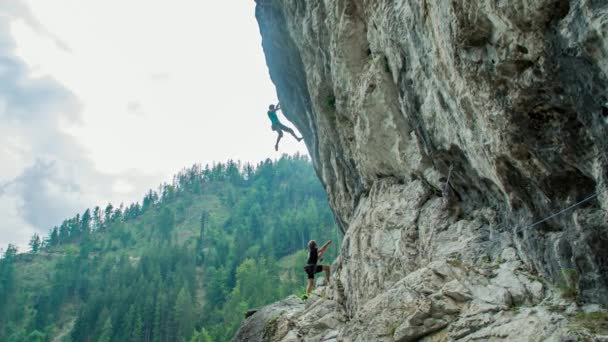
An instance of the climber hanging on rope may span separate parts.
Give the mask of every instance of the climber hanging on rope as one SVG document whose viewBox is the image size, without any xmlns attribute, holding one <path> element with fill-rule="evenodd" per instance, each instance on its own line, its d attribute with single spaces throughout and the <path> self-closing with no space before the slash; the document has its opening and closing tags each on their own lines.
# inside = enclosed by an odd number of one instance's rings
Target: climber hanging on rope
<svg viewBox="0 0 608 342">
<path fill-rule="evenodd" d="M 278 135 L 277 140 L 275 146 L 275 150 L 278 151 L 279 143 L 283 136 L 283 131 L 290 133 L 297 141 L 300 141 L 304 138 L 298 137 L 292 129 L 282 124 L 279 120 L 277 116 L 277 111 L 281 110 L 279 102 L 276 106 L 271 104 L 267 113 L 268 116 L 271 121 L 272 125 L 271 127 L 273 131 L 276 131 Z"/>
<path fill-rule="evenodd" d="M 307 299 L 311 292 L 313 287 L 315 273 L 325 272 L 326 279 L 326 283 L 329 284 L 330 271 L 330 267 L 327 265 L 317 265 L 319 258 L 323 255 L 325 251 L 331 243 L 331 240 L 327 241 L 323 246 L 317 249 L 316 240 L 312 240 L 308 243 L 309 251 L 307 263 L 304 269 L 308 277 L 308 281 L 305 296 L 304 294 L 303 299 Z"/>
</svg>

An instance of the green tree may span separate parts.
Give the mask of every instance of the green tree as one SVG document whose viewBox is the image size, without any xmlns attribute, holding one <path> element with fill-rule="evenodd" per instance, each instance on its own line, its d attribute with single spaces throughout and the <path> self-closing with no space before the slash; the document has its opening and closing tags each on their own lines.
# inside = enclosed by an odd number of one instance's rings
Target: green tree
<svg viewBox="0 0 608 342">
<path fill-rule="evenodd" d="M 164 207 L 161 211 L 157 222 L 158 229 L 162 237 L 166 238 L 170 237 L 171 232 L 173 228 L 175 222 L 175 218 L 173 213 L 170 208 Z"/>
<path fill-rule="evenodd" d="M 169 321 L 168 308 L 166 297 L 164 289 L 163 290 L 161 286 L 161 291 L 157 292 L 157 296 L 156 305 L 153 323 L 153 330 L 152 334 L 153 338 L 153 341 L 157 342 L 166 340 L 165 336 L 167 335 L 167 322 Z"/>
<path fill-rule="evenodd" d="M 194 333 L 189 341 L 190 342 L 213 342 L 212 338 L 208 332 L 205 328 L 201 328 L 201 330 Z"/>
<path fill-rule="evenodd" d="M 35 330 L 28 334 L 27 338 L 27 342 L 45 342 L 46 340 L 46 336 L 44 333 L 37 330 Z"/>
<path fill-rule="evenodd" d="M 55 246 L 59 244 L 59 232 L 58 227 L 54 227 L 51 231 L 49 235 L 48 245 L 52 247 Z"/>
<path fill-rule="evenodd" d="M 90 233 L 92 220 L 92 215 L 90 209 L 86 209 L 82 216 L 80 224 L 80 229 L 82 233 L 83 234 L 87 235 Z"/>
<path fill-rule="evenodd" d="M 0 259 L 0 314 L 3 310 L 3 307 L 11 296 L 13 291 L 15 288 L 15 268 L 14 264 L 17 253 L 17 248 L 13 245 L 9 244 L 6 250 L 2 259 Z"/>
<path fill-rule="evenodd" d="M 111 222 L 112 224 L 112 216 L 114 209 L 113 205 L 110 203 L 109 202 L 104 211 L 104 227 L 107 227 Z"/>
<path fill-rule="evenodd" d="M 64 220 L 59 229 L 59 238 L 58 240 L 60 244 L 67 243 L 70 237 L 70 234 L 67 220 Z"/>
<path fill-rule="evenodd" d="M 101 229 L 103 220 L 102 215 L 102 211 L 100 207 L 96 206 L 93 210 L 92 219 L 91 217 L 92 223 L 92 230 L 95 231 Z"/>
<path fill-rule="evenodd" d="M 30 240 L 29 244 L 31 252 L 34 254 L 37 253 L 41 245 L 41 240 L 39 235 L 38 234 L 34 234 Z"/>
<path fill-rule="evenodd" d="M 112 323 L 111 318 L 112 317 L 108 316 L 103 324 L 98 341 L 99 342 L 107 342 L 111 341 L 111 339 L 113 331 L 113 327 Z"/>
<path fill-rule="evenodd" d="M 141 342 L 142 340 L 144 326 L 141 314 L 137 313 L 136 316 L 135 320 L 133 324 L 133 329 L 131 335 L 131 341 L 136 342 Z"/>
<path fill-rule="evenodd" d="M 184 287 L 179 291 L 173 312 L 176 333 L 175 334 L 177 340 L 184 338 L 189 338 L 192 334 L 194 330 L 196 321 L 195 308 L 193 301 L 187 289 Z"/>
</svg>

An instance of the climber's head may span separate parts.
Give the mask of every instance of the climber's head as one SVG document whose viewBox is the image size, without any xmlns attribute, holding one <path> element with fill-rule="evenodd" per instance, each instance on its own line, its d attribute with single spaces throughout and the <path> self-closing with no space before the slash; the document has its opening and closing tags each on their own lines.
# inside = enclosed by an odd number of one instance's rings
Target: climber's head
<svg viewBox="0 0 608 342">
<path fill-rule="evenodd" d="M 308 247 L 311 248 L 316 248 L 316 244 L 317 245 L 315 240 L 310 240 L 308 244 Z"/>
<path fill-rule="evenodd" d="M 269 104 L 269 110 L 271 110 L 271 111 L 275 109 L 275 107 L 272 103 L 270 106 Z"/>
</svg>

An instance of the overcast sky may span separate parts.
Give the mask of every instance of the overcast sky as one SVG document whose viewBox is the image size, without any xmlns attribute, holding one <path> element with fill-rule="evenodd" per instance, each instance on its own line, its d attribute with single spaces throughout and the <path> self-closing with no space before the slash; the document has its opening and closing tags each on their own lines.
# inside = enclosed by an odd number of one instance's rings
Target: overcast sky
<svg viewBox="0 0 608 342">
<path fill-rule="evenodd" d="M 236 159 L 255 162 L 284 153 L 305 152 L 305 145 L 286 137 L 278 153 L 273 150 L 275 135 L 265 114 L 267 105 L 277 100 L 275 89 L 269 78 L 254 12 L 254 1 L 148 0 L 0 0 L 0 249 L 13 242 L 23 251 L 32 233 L 46 234 L 52 226 L 88 207 L 140 200 L 146 191 L 169 179 L 178 171 L 193 164 Z"/>
</svg>

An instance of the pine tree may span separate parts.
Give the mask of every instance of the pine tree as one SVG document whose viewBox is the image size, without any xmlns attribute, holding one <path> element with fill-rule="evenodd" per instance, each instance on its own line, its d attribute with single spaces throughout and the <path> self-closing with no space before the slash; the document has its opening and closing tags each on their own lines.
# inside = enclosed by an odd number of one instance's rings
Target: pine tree
<svg viewBox="0 0 608 342">
<path fill-rule="evenodd" d="M 120 332 L 119 336 L 123 336 L 125 340 L 129 341 L 134 329 L 133 329 L 135 324 L 136 316 L 135 305 L 131 304 L 127 313 L 123 316 L 122 321 L 120 327 Z"/>
<path fill-rule="evenodd" d="M 59 236 L 58 227 L 54 227 L 51 231 L 49 235 L 48 244 L 49 246 L 53 247 L 59 244 Z"/>
<path fill-rule="evenodd" d="M 187 288 L 183 287 L 178 294 L 173 313 L 173 320 L 175 323 L 175 336 L 177 340 L 184 338 L 189 338 L 194 330 L 195 326 L 195 317 L 194 306 L 190 295 Z"/>
<path fill-rule="evenodd" d="M 199 236 L 197 240 L 196 249 L 196 258 L 197 265 L 203 264 L 204 260 L 204 250 L 205 228 L 209 219 L 209 215 L 207 211 L 202 211 L 200 219 L 200 225 Z"/>
<path fill-rule="evenodd" d="M 90 210 L 86 209 L 82 216 L 80 224 L 80 230 L 82 234 L 87 235 L 90 233 L 91 227 L 92 216 Z"/>
<path fill-rule="evenodd" d="M 173 212 L 168 208 L 166 207 L 162 209 L 158 219 L 158 229 L 162 237 L 166 239 L 169 238 L 175 222 L 175 218 Z"/>
<path fill-rule="evenodd" d="M 122 218 L 123 217 L 124 205 L 122 202 L 119 207 L 115 209 L 113 213 L 112 212 L 111 222 L 119 222 Z"/>
<path fill-rule="evenodd" d="M 30 240 L 29 245 L 32 253 L 35 254 L 37 253 L 41 245 L 41 240 L 38 234 L 34 234 Z"/>
<path fill-rule="evenodd" d="M 92 230 L 94 231 L 98 230 L 102 228 L 102 220 L 103 222 L 101 208 L 98 206 L 96 206 L 93 211 L 92 220 Z"/>
<path fill-rule="evenodd" d="M 72 239 L 80 237 L 81 233 L 82 233 L 81 228 L 81 219 L 80 214 L 75 214 L 77 215 L 73 218 L 69 220 L 69 226 L 70 236 Z"/>
<path fill-rule="evenodd" d="M 203 328 L 199 331 L 195 331 L 195 332 L 192 336 L 189 342 L 213 342 L 212 338 L 208 332 L 205 328 Z"/>
<path fill-rule="evenodd" d="M 154 281 L 148 281 L 147 285 L 144 292 L 146 295 L 144 307 L 143 322 L 143 330 L 144 328 L 143 337 L 144 342 L 150 342 L 152 338 L 152 332 L 154 320 L 155 307 L 154 302 L 154 294 L 156 290 L 154 287 Z"/>
<path fill-rule="evenodd" d="M 37 330 L 35 330 L 28 334 L 27 339 L 28 342 L 44 342 L 46 341 L 46 337 L 44 333 Z"/>
<path fill-rule="evenodd" d="M 98 340 L 98 342 L 109 342 L 111 339 L 113 332 L 113 326 L 111 321 L 111 317 L 107 316 L 109 317 L 106 319 L 101 331 L 100 336 Z"/>
<path fill-rule="evenodd" d="M 164 341 L 165 330 L 164 327 L 164 322 L 166 322 L 167 318 L 165 314 L 165 296 L 163 291 L 161 287 L 157 294 L 156 304 L 154 317 L 153 322 L 153 332 L 152 334 L 154 342 L 159 342 Z"/>
<path fill-rule="evenodd" d="M 143 331 L 144 326 L 141 314 L 137 313 L 136 316 L 133 326 L 131 336 L 131 341 L 136 342 L 140 342 L 142 341 Z"/>
<path fill-rule="evenodd" d="M 11 297 L 12 293 L 15 288 L 15 268 L 14 264 L 17 253 L 17 248 L 13 245 L 9 244 L 4 254 L 2 259 L 0 259 L 0 314 L 2 311 L 4 306 Z"/>
<path fill-rule="evenodd" d="M 104 228 L 108 228 L 107 227 L 112 221 L 112 216 L 114 208 L 112 204 L 110 203 L 109 202 L 104 211 Z"/>
<path fill-rule="evenodd" d="M 68 224 L 68 220 L 64 220 L 59 229 L 59 237 L 58 239 L 60 244 L 63 244 L 68 242 L 70 235 Z"/>
<path fill-rule="evenodd" d="M 141 207 L 142 213 L 146 211 L 151 207 L 155 205 L 158 199 L 158 194 L 151 190 L 144 197 L 144 198 L 142 202 L 142 209 Z"/>
</svg>

